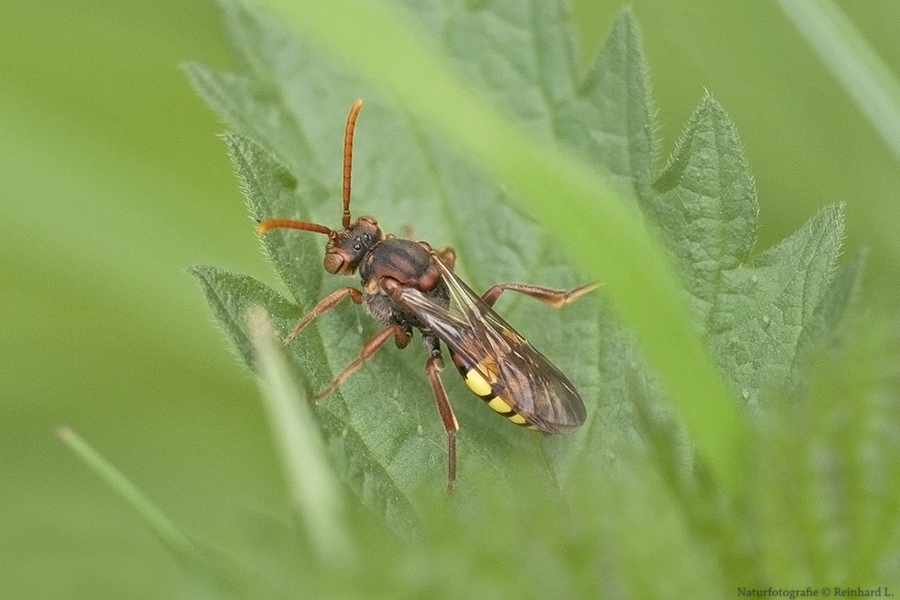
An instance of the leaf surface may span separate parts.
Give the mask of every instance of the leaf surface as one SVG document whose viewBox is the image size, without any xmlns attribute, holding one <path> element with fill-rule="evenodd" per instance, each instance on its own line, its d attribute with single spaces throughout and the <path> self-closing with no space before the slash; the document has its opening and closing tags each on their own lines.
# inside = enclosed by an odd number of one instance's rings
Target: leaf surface
<svg viewBox="0 0 900 600">
<path fill-rule="evenodd" d="M 614 182 L 666 243 L 710 352 L 737 396 L 756 406 L 765 390 L 800 379 L 802 347 L 837 326 L 858 272 L 850 269 L 832 285 L 843 224 L 841 207 L 826 208 L 793 236 L 763 254 L 752 256 L 757 212 L 755 190 L 733 126 L 719 105 L 707 96 L 698 107 L 668 165 L 654 182 L 653 155 L 657 145 L 639 33 L 628 10 L 618 16 L 598 57 L 583 77 L 579 73 L 561 2 L 500 2 L 463 6 L 449 2 L 409 3 L 424 29 L 433 33 L 464 75 L 536 137 L 579 153 Z M 327 59 L 287 36 L 277 24 L 229 0 L 220 2 L 240 70 L 236 75 L 196 64 L 187 69 L 198 90 L 236 132 L 224 137 L 254 218 L 291 217 L 338 227 L 343 120 L 352 99 L 366 97 L 355 135 L 352 213 L 375 215 L 386 231 L 456 248 L 458 272 L 478 291 L 505 280 L 569 288 L 585 283 L 554 239 L 565 232 L 545 232 L 518 209 L 516 200 L 445 141 Z M 470 494 L 465 481 L 486 474 L 502 484 L 519 464 L 562 488 L 581 468 L 599 472 L 616 460 L 617 447 L 642 439 L 634 411 L 635 392 L 654 401 L 661 396 L 639 350 L 605 300 L 588 297 L 559 311 L 507 292 L 496 309 L 573 380 L 588 405 L 588 424 L 574 436 L 540 436 L 511 426 L 480 404 L 449 369 L 443 377 L 460 424 L 458 498 Z M 423 370 L 425 356 L 415 344 L 401 354 L 388 344 L 315 410 L 343 478 L 362 500 L 388 520 L 405 523 L 414 518 L 416 494 L 442 489 L 446 466 L 446 443 Z M 322 235 L 276 229 L 263 238 L 264 249 L 298 305 L 256 282 L 205 267 L 196 270 L 216 314 L 249 366 L 243 311 L 256 302 L 271 312 L 276 331 L 286 335 L 295 320 L 328 293 L 353 281 L 322 276 Z M 325 387 L 380 327 L 348 301 L 317 320 L 290 344 L 292 357 L 311 394 Z M 681 457 L 690 460 L 687 442 Z"/>
</svg>

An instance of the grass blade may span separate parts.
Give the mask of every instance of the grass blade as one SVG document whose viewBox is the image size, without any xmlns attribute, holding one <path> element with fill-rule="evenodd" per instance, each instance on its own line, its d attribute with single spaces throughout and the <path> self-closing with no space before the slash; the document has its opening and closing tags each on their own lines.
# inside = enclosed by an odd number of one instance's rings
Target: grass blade
<svg viewBox="0 0 900 600">
<path fill-rule="evenodd" d="M 302 520 L 313 547 L 325 564 L 347 564 L 351 546 L 348 535 L 343 525 L 344 511 L 342 492 L 337 478 L 328 461 L 327 452 L 312 411 L 306 401 L 305 395 L 293 378 L 290 367 L 279 346 L 267 315 L 260 309 L 251 309 L 248 322 L 259 366 L 259 384 L 273 436 L 280 454 L 293 508 Z"/>
<path fill-rule="evenodd" d="M 60 426 L 57 431 L 58 437 L 72 450 L 134 509 L 150 527 L 160 540 L 177 558 L 186 563 L 198 563 L 199 555 L 194 545 L 139 488 L 95 449 L 67 426 Z"/>
<path fill-rule="evenodd" d="M 838 80 L 894 154 L 900 161 L 900 82 L 863 36 L 835 3 L 830 0 L 777 0 L 780 7 L 806 39 L 832 73 Z"/>
</svg>

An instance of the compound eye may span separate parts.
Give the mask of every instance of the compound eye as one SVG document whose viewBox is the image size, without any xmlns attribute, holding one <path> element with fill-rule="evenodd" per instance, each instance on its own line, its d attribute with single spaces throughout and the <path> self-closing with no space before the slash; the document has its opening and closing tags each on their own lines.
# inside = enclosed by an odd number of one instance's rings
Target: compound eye
<svg viewBox="0 0 900 600">
<path fill-rule="evenodd" d="M 335 252 L 326 254 L 324 261 L 324 267 L 326 271 L 332 274 L 337 274 L 344 264 L 345 260 L 343 256 L 340 253 Z"/>
</svg>

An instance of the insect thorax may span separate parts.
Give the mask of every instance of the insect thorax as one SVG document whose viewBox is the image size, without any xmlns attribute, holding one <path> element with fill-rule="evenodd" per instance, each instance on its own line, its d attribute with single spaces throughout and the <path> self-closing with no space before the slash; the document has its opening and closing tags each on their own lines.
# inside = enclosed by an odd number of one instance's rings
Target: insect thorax
<svg viewBox="0 0 900 600">
<path fill-rule="evenodd" d="M 440 270 L 434 265 L 430 247 L 426 243 L 388 237 L 373 246 L 361 263 L 359 268 L 364 294 L 363 305 L 372 317 L 385 324 L 397 323 L 405 329 L 414 328 L 422 329 L 423 325 L 414 315 L 398 306 L 387 293 L 384 287 L 388 279 L 394 287 L 399 286 L 416 289 L 421 292 L 429 299 L 443 306 L 449 303 L 448 292 L 442 280 Z"/>
</svg>

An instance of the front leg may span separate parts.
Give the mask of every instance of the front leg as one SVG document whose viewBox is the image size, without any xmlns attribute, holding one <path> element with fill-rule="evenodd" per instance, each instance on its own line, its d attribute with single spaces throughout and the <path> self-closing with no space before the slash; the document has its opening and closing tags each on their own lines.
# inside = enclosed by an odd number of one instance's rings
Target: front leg
<svg viewBox="0 0 900 600">
<path fill-rule="evenodd" d="M 452 271 L 455 269 L 456 252 L 452 247 L 444 246 L 434 250 L 439 259 Z"/>
<path fill-rule="evenodd" d="M 315 318 L 322 315 L 341 301 L 344 297 L 349 296 L 356 305 L 362 303 L 362 292 L 352 287 L 346 287 L 337 290 L 323 299 L 308 313 L 301 319 L 284 339 L 283 344 L 288 345 L 297 334 L 310 322 Z"/>
<path fill-rule="evenodd" d="M 354 372 L 393 336 L 397 346 L 401 348 L 406 346 L 409 342 L 409 334 L 396 324 L 392 324 L 365 342 L 361 349 L 359 354 L 327 387 L 317 394 L 310 398 L 310 402 L 315 402 L 329 395 L 348 377 Z"/>
</svg>

